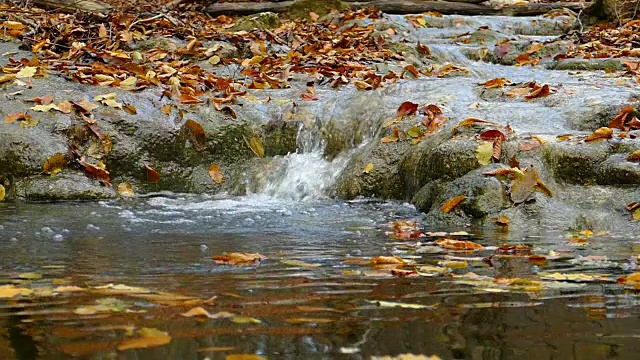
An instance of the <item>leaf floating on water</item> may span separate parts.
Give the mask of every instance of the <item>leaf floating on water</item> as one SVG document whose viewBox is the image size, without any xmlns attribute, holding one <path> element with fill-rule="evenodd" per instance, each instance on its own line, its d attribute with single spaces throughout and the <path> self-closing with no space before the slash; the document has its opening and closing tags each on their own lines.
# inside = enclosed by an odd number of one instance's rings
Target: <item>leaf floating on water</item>
<svg viewBox="0 0 640 360">
<path fill-rule="evenodd" d="M 446 239 L 435 240 L 435 244 L 441 247 L 446 249 L 453 250 L 465 251 L 472 250 L 472 251 L 485 249 L 483 245 L 470 241 L 465 241 L 450 239 Z"/>
<path fill-rule="evenodd" d="M 117 350 L 122 351 L 133 349 L 137 349 L 161 346 L 165 345 L 170 343 L 172 339 L 166 332 L 161 331 L 157 329 L 149 328 L 143 328 L 139 330 L 140 337 L 138 338 L 123 341 L 117 346 Z"/>
<path fill-rule="evenodd" d="M 494 150 L 493 143 L 489 142 L 483 142 L 477 147 L 476 152 L 476 157 L 480 165 L 484 166 L 488 165 L 491 161 L 493 154 Z"/>
<path fill-rule="evenodd" d="M 397 302 L 385 301 L 367 300 L 367 302 L 374 304 L 375 304 L 381 307 L 385 307 L 396 308 L 396 307 L 408 309 L 431 309 L 435 307 L 436 306 L 429 306 L 420 304 L 416 304 Z"/>
<path fill-rule="evenodd" d="M 135 197 L 135 193 L 134 193 L 132 185 L 128 183 L 120 183 L 118 186 L 117 190 L 119 195 L 124 198 L 131 198 Z"/>
<path fill-rule="evenodd" d="M 185 313 L 180 314 L 181 316 L 188 317 L 204 318 L 215 319 L 230 318 L 236 315 L 228 312 L 221 312 L 213 314 L 210 313 L 205 309 L 201 307 L 195 307 Z"/>
<path fill-rule="evenodd" d="M 2 285 L 4 286 L 0 286 L 0 299 L 13 298 L 19 296 L 28 296 L 32 294 L 33 294 L 33 290 L 24 288 L 17 288 L 12 285 Z"/>
<path fill-rule="evenodd" d="M 253 317 L 241 316 L 235 316 L 231 318 L 232 322 L 240 324 L 259 324 L 263 322 L 258 319 L 252 318 Z"/>
<path fill-rule="evenodd" d="M 363 170 L 364 175 L 365 174 L 370 174 L 372 170 L 373 172 L 374 166 L 374 164 L 372 163 L 368 163 Z"/>
<path fill-rule="evenodd" d="M 19 280 L 20 279 L 27 280 L 37 280 L 42 279 L 42 275 L 38 273 L 30 272 L 26 273 L 22 273 L 18 275 Z"/>
<path fill-rule="evenodd" d="M 225 360 L 266 360 L 266 358 L 258 355 L 252 354 L 232 354 L 227 356 L 226 356 Z"/>
<path fill-rule="evenodd" d="M 224 181 L 224 177 L 222 173 L 220 168 L 214 163 L 212 163 L 209 168 L 209 174 L 212 180 L 217 184 L 222 184 Z"/>
<path fill-rule="evenodd" d="M 443 267 L 451 269 L 465 269 L 468 267 L 468 263 L 465 261 L 448 260 L 438 261 L 437 265 Z"/>
<path fill-rule="evenodd" d="M 161 177 L 160 173 L 146 164 L 144 164 L 145 170 L 146 168 L 146 173 L 147 181 L 151 184 L 156 184 L 160 181 L 160 177 Z"/>
<path fill-rule="evenodd" d="M 265 154 L 263 145 L 259 137 L 253 135 L 250 140 L 244 139 L 248 146 L 255 155 L 261 158 L 265 156 L 263 155 Z"/>
<path fill-rule="evenodd" d="M 371 357 L 371 360 L 442 360 L 439 356 L 435 355 L 430 356 L 422 355 L 416 355 L 408 353 L 407 354 L 403 354 L 396 356 L 375 356 Z"/>
<path fill-rule="evenodd" d="M 305 267 L 310 268 L 319 267 L 322 265 L 320 264 L 316 264 L 308 263 L 298 260 L 289 260 L 285 259 L 280 261 L 282 264 L 298 267 Z"/>
<path fill-rule="evenodd" d="M 326 312 L 337 313 L 341 313 L 344 311 L 337 310 L 332 308 L 318 307 L 300 305 L 295 307 L 302 312 Z"/>
<path fill-rule="evenodd" d="M 402 258 L 398 257 L 384 256 L 381 256 L 370 259 L 369 263 L 373 265 L 401 265 L 405 264 L 405 262 Z"/>
<path fill-rule="evenodd" d="M 448 213 L 456 207 L 467 198 L 466 197 L 465 195 L 461 195 L 447 200 L 443 205 L 440 210 L 446 213 Z"/>
<path fill-rule="evenodd" d="M 545 280 L 564 281 L 583 282 L 606 281 L 612 281 L 609 277 L 605 275 L 592 274 L 570 273 L 558 273 L 560 272 L 552 273 L 546 273 L 542 272 L 544 273 L 539 273 L 540 278 Z"/>
<path fill-rule="evenodd" d="M 334 319 L 320 318 L 290 318 L 285 320 L 287 323 L 292 324 L 318 324 L 331 323 L 335 321 Z"/>
<path fill-rule="evenodd" d="M 261 261 L 266 259 L 266 257 L 260 254 L 256 253 L 229 253 L 219 256 L 213 256 L 212 258 L 216 264 L 233 265 L 247 265 L 259 263 Z"/>
<path fill-rule="evenodd" d="M 54 175 L 62 171 L 62 170 L 66 165 L 66 160 L 64 154 L 57 153 L 50 157 L 45 163 L 43 167 L 43 172 L 50 175 Z"/>
</svg>

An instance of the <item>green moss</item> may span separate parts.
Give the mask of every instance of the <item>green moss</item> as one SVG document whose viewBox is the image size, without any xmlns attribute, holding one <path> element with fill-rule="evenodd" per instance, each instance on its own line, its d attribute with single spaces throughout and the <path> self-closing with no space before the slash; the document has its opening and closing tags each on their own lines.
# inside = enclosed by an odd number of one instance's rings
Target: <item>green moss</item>
<svg viewBox="0 0 640 360">
<path fill-rule="evenodd" d="M 270 12 L 265 12 L 254 15 L 251 15 L 243 18 L 238 21 L 231 29 L 231 31 L 251 31 L 256 29 L 263 30 L 278 28 L 281 24 L 280 20 L 277 14 Z"/>
<path fill-rule="evenodd" d="M 311 11 L 320 16 L 324 16 L 330 13 L 334 9 L 341 11 L 345 10 L 349 7 L 340 0 L 299 0 L 292 4 L 289 9 L 288 12 L 289 17 L 293 19 L 307 19 Z"/>
</svg>

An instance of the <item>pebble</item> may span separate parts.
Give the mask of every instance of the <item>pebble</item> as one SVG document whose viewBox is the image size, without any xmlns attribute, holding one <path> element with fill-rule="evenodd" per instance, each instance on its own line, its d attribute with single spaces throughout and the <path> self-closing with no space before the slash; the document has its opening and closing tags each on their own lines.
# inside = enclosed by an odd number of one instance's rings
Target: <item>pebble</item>
<svg viewBox="0 0 640 360">
<path fill-rule="evenodd" d="M 55 234 L 52 239 L 55 241 L 63 241 L 64 239 L 63 235 L 61 234 Z"/>
</svg>

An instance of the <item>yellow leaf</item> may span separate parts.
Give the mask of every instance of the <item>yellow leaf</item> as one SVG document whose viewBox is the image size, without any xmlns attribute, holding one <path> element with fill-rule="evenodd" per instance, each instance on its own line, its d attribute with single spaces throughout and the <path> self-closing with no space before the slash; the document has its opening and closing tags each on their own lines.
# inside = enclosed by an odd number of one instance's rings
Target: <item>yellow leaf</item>
<svg viewBox="0 0 640 360">
<path fill-rule="evenodd" d="M 373 172 L 374 167 L 373 163 L 368 163 L 365 167 L 363 171 L 364 174 L 370 174 L 372 170 Z"/>
<path fill-rule="evenodd" d="M 232 322 L 240 324 L 247 324 L 252 323 L 256 324 L 263 323 L 259 320 L 254 318 L 243 316 L 234 316 L 231 320 Z"/>
<path fill-rule="evenodd" d="M 123 351 L 131 349 L 136 349 L 154 347 L 165 345 L 171 343 L 171 337 L 165 332 L 160 331 L 156 329 L 142 328 L 139 332 L 141 337 L 124 341 L 117 346 L 118 351 Z"/>
<path fill-rule="evenodd" d="M 484 166 L 488 165 L 491 161 L 491 160 L 493 153 L 493 143 L 491 142 L 482 142 L 478 147 L 476 150 L 476 157 L 480 165 Z"/>
<path fill-rule="evenodd" d="M 261 158 L 264 157 L 264 148 L 260 138 L 254 135 L 254 137 L 253 135 L 249 141 L 245 137 L 245 141 L 249 147 L 255 155 Z"/>
<path fill-rule="evenodd" d="M 28 296 L 32 294 L 33 290 L 28 289 L 24 288 L 17 288 L 12 285 L 3 285 L 5 286 L 0 286 L 0 299 L 12 298 L 18 296 Z"/>
<path fill-rule="evenodd" d="M 138 79 L 134 76 L 130 76 L 119 84 L 119 88 L 123 89 L 124 90 L 134 90 Z"/>
<path fill-rule="evenodd" d="M 3 185 L 0 184 L 0 201 L 4 201 L 6 195 L 6 191 Z"/>
<path fill-rule="evenodd" d="M 211 178 L 216 184 L 220 184 L 224 182 L 224 178 L 222 173 L 220 169 L 216 164 L 212 163 L 210 166 L 209 170 L 209 174 Z"/>
<path fill-rule="evenodd" d="M 38 67 L 26 66 L 18 72 L 15 76 L 15 77 L 19 79 L 22 78 L 29 78 L 33 77 L 36 73 Z"/>
<path fill-rule="evenodd" d="M 117 94 L 114 92 L 110 93 L 96 96 L 93 101 L 98 101 L 100 102 L 104 100 L 113 100 L 116 98 Z"/>
<path fill-rule="evenodd" d="M 288 260 L 284 259 L 286 260 L 281 260 L 280 262 L 287 265 L 299 267 L 309 267 L 307 268 L 320 267 L 321 265 L 322 264 L 318 264 L 306 263 L 302 261 L 298 260 Z"/>
<path fill-rule="evenodd" d="M 381 307 L 389 307 L 394 308 L 396 307 L 408 309 L 425 309 L 432 308 L 432 306 L 430 306 L 419 304 L 404 303 L 400 302 L 382 301 L 373 301 L 367 300 L 367 302 L 375 304 Z"/>
<path fill-rule="evenodd" d="M 416 22 L 420 24 L 421 26 L 425 27 L 427 23 L 426 20 L 422 17 L 417 17 L 416 20 Z"/>
<path fill-rule="evenodd" d="M 100 24 L 100 25 L 99 29 L 98 34 L 100 38 L 107 38 L 108 35 L 107 30 L 104 24 Z"/>
<path fill-rule="evenodd" d="M 134 192 L 131 184 L 127 183 L 120 183 L 117 188 L 118 192 L 119 195 L 124 198 L 131 198 L 135 197 L 135 193 Z"/>
<path fill-rule="evenodd" d="M 41 112 L 48 112 L 51 110 L 60 110 L 57 105 L 52 103 L 53 104 L 43 105 L 36 105 L 30 108 L 31 110 Z"/>
<path fill-rule="evenodd" d="M 43 167 L 43 171 L 47 174 L 52 175 L 56 174 L 62 171 L 66 164 L 66 160 L 63 154 L 57 153 L 50 157 L 45 163 Z"/>
<path fill-rule="evenodd" d="M 216 65 L 216 64 L 220 63 L 221 59 L 218 55 L 215 55 L 210 58 L 209 58 L 208 62 L 212 65 Z"/>
<path fill-rule="evenodd" d="M 123 104 L 116 101 L 117 100 L 111 99 L 107 99 L 102 101 L 103 104 L 108 106 L 114 108 L 122 110 L 123 108 Z"/>
<path fill-rule="evenodd" d="M 37 280 L 42 279 L 42 275 L 37 273 L 29 272 L 27 273 L 22 273 L 18 275 L 18 278 L 25 280 Z"/>
</svg>

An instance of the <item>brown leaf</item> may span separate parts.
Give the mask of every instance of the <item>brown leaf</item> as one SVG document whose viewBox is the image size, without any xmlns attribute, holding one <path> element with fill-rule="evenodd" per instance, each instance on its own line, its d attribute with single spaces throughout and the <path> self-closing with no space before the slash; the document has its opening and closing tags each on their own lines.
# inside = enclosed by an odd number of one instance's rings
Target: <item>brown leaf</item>
<svg viewBox="0 0 640 360">
<path fill-rule="evenodd" d="M 399 141 L 399 131 L 397 127 L 394 127 L 393 132 L 394 130 L 393 134 L 385 137 L 381 138 L 381 142 L 384 143 L 396 142 Z"/>
<path fill-rule="evenodd" d="M 522 141 L 519 145 L 519 150 L 522 151 L 530 151 L 535 150 L 539 148 L 543 145 L 543 143 L 540 139 L 536 137 L 532 137 L 531 139 Z"/>
<path fill-rule="evenodd" d="M 81 159 L 79 163 L 82 167 L 84 172 L 88 177 L 96 179 L 106 186 L 112 186 L 111 182 L 111 178 L 109 172 L 105 169 L 99 166 L 91 165 L 93 164 L 88 163 Z"/>
<path fill-rule="evenodd" d="M 532 166 L 524 171 L 522 175 L 515 176 L 511 183 L 511 198 L 515 205 L 527 200 L 535 191 L 539 191 L 548 196 L 552 196 L 552 192 L 539 178 L 535 168 Z"/>
<path fill-rule="evenodd" d="M 418 104 L 410 102 L 406 101 L 408 102 L 403 102 L 397 110 L 396 115 L 398 117 L 402 117 L 412 115 L 416 113 L 418 109 Z"/>
<path fill-rule="evenodd" d="M 407 72 L 411 73 L 414 76 L 412 77 L 418 78 L 419 76 L 419 72 L 417 68 L 413 65 L 411 64 L 406 66 L 405 66 L 400 76 L 402 78 L 404 78 L 404 74 Z"/>
<path fill-rule="evenodd" d="M 216 164 L 212 163 L 210 166 L 209 170 L 209 174 L 211 178 L 216 184 L 220 184 L 224 182 L 224 178 L 222 173 L 220 169 Z"/>
<path fill-rule="evenodd" d="M 494 140 L 493 145 L 492 159 L 497 162 L 499 161 L 502 153 L 502 145 L 503 141 L 501 138 L 497 138 L 499 139 Z"/>
<path fill-rule="evenodd" d="M 601 139 L 609 139 L 613 137 L 613 131 L 611 128 L 607 127 L 601 127 L 593 132 L 593 133 L 585 138 L 585 142 L 590 142 L 595 141 Z"/>
<path fill-rule="evenodd" d="M 419 42 L 421 41 L 418 41 L 417 46 L 417 51 L 422 55 L 426 57 L 428 57 L 432 54 L 428 45 L 424 45 Z"/>
<path fill-rule="evenodd" d="M 515 153 L 509 160 L 507 164 L 508 164 L 509 167 L 514 168 L 519 168 L 520 166 L 520 164 L 516 157 Z"/>
<path fill-rule="evenodd" d="M 4 123 L 6 124 L 10 124 L 16 121 L 29 121 L 32 117 L 25 112 L 17 112 L 15 113 L 11 113 L 7 115 L 4 119 Z"/>
<path fill-rule="evenodd" d="M 129 104 L 125 104 L 124 106 L 124 110 L 131 115 L 135 115 L 137 114 L 137 110 L 134 105 Z"/>
<path fill-rule="evenodd" d="M 153 184 L 157 184 L 160 180 L 160 173 L 152 168 L 146 164 L 144 164 L 144 166 L 146 170 L 146 175 L 148 183 Z"/>
<path fill-rule="evenodd" d="M 193 120 L 189 119 L 185 122 L 182 128 L 187 134 L 187 138 L 190 142 L 193 147 L 198 151 L 202 151 L 206 150 L 207 146 L 206 133 L 202 126 L 197 122 Z"/>
<path fill-rule="evenodd" d="M 489 171 L 483 173 L 483 175 L 488 176 L 502 176 L 511 175 L 512 171 L 512 169 L 504 168 L 499 168 Z"/>
<path fill-rule="evenodd" d="M 255 264 L 260 262 L 266 259 L 266 257 L 260 254 L 256 253 L 227 253 L 220 256 L 213 256 L 212 258 L 216 264 L 229 265 L 246 265 Z"/>
<path fill-rule="evenodd" d="M 458 124 L 457 127 L 470 127 L 477 124 L 486 125 L 491 125 L 498 126 L 499 124 L 494 122 L 481 119 L 477 118 L 470 117 L 465 119 Z"/>
<path fill-rule="evenodd" d="M 123 351 L 133 349 L 137 349 L 153 347 L 162 346 L 171 343 L 171 337 L 167 333 L 163 332 L 153 329 L 148 329 L 149 334 L 145 334 L 144 331 L 147 328 L 143 328 L 139 331 L 144 335 L 142 337 L 131 339 L 126 340 L 120 343 L 117 347 L 118 351 Z"/>
<path fill-rule="evenodd" d="M 524 97 L 527 100 L 543 97 L 550 95 L 550 89 L 548 85 L 544 83 L 544 85 L 534 90 Z"/>
<path fill-rule="evenodd" d="M 198 104 L 203 102 L 204 101 L 192 95 L 184 93 L 182 93 L 180 97 L 180 102 L 183 104 Z"/>
<path fill-rule="evenodd" d="M 505 134 L 500 131 L 496 129 L 491 129 L 493 130 L 487 130 L 480 134 L 480 138 L 481 140 L 490 141 L 502 140 L 502 141 L 506 140 L 506 138 Z"/>
<path fill-rule="evenodd" d="M 443 248 L 451 250 L 465 251 L 474 250 L 480 250 L 485 248 L 481 245 L 471 241 L 463 241 L 445 238 L 435 241 L 435 244 Z"/>
<path fill-rule="evenodd" d="M 543 43 L 535 43 L 537 44 L 532 44 L 526 51 L 527 54 L 531 54 L 535 53 L 543 48 Z"/>
<path fill-rule="evenodd" d="M 503 226 L 507 226 L 510 224 L 510 220 L 505 216 L 500 216 L 502 217 L 493 217 L 492 220 L 497 224 Z"/>
<path fill-rule="evenodd" d="M 466 195 L 461 195 L 456 197 L 449 199 L 442 205 L 441 210 L 442 211 L 446 213 L 448 213 L 461 203 L 463 201 L 466 199 Z"/>
</svg>

